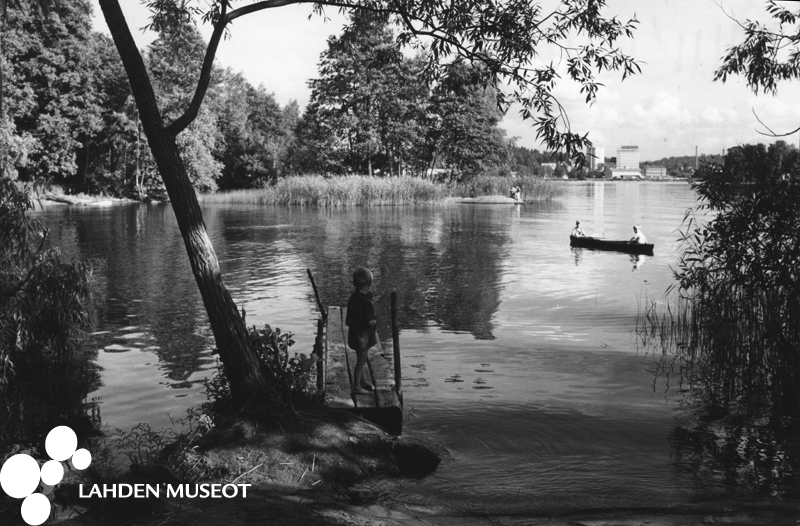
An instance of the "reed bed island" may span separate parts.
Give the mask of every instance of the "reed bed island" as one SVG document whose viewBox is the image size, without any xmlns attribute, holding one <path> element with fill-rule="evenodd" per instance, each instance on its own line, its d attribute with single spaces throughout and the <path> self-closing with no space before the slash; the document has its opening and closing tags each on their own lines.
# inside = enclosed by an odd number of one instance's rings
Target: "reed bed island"
<svg viewBox="0 0 800 526">
<path fill-rule="evenodd" d="M 341 176 L 329 177 L 319 175 L 293 176 L 280 179 L 273 185 L 259 189 L 237 190 L 199 196 L 202 203 L 285 205 L 328 207 L 353 206 L 387 206 L 444 203 L 448 198 L 461 197 L 474 197 L 486 195 L 507 195 L 511 186 L 519 186 L 526 201 L 545 201 L 561 197 L 565 191 L 562 185 L 555 181 L 534 177 L 509 178 L 498 176 L 478 176 L 464 182 L 454 183 L 443 183 L 412 177 Z"/>
</svg>

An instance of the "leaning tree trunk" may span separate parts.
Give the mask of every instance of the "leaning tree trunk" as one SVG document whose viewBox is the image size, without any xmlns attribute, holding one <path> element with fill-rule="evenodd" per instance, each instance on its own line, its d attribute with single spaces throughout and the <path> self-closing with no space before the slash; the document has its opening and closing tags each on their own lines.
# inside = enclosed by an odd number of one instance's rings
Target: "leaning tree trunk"
<svg viewBox="0 0 800 526">
<path fill-rule="evenodd" d="M 139 112 L 140 120 L 155 161 L 165 185 L 183 238 L 193 273 L 204 303 L 222 363 L 235 401 L 242 403 L 267 391 L 268 386 L 251 346 L 245 324 L 223 282 L 217 258 L 207 233 L 197 197 L 178 151 L 176 137 L 166 131 L 151 83 L 141 56 L 131 35 L 126 21 L 117 0 L 100 0 L 100 6 L 126 71 Z"/>
</svg>

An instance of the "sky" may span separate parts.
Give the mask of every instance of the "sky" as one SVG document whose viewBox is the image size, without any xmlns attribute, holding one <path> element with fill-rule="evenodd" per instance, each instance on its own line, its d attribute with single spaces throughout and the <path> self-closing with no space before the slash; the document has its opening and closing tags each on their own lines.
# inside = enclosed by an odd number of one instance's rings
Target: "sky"
<svg viewBox="0 0 800 526">
<path fill-rule="evenodd" d="M 768 20 L 764 1 L 742 0 L 608 0 L 605 14 L 627 19 L 635 16 L 639 22 L 633 38 L 618 41 L 618 47 L 641 63 L 642 73 L 622 81 L 619 73 L 605 73 L 599 78 L 604 84 L 594 105 L 588 107 L 576 86 L 565 83 L 557 88 L 556 95 L 567 110 L 573 131 L 587 133 L 595 146 L 603 147 L 610 158 L 621 145 L 638 145 L 642 161 L 682 155 L 694 155 L 696 146 L 700 154 L 718 154 L 733 146 L 756 142 L 771 143 L 778 139 L 759 134 L 757 130 L 767 131 L 758 123 L 755 114 L 776 133 L 785 133 L 800 126 L 800 82 L 779 84 L 777 96 L 760 94 L 756 96 L 740 78 L 731 78 L 724 84 L 712 80 L 727 48 L 743 40 L 743 32 L 734 20 Z M 292 5 L 244 16 L 233 22 L 231 38 L 221 43 L 217 58 L 218 64 L 241 72 L 254 85 L 262 84 L 283 105 L 294 99 L 304 108 L 309 98 L 308 79 L 316 77 L 319 54 L 327 48 L 327 38 L 341 30 L 345 18 L 332 8 L 327 11 L 327 19 L 313 15 L 309 5 Z M 517 145 L 544 150 L 535 138 L 535 130 L 512 109 L 501 122 L 509 137 L 518 137 Z M 154 38 L 138 29 L 147 24 L 148 12 L 137 0 L 122 0 L 122 4 L 132 31 L 140 47 L 144 47 Z M 92 0 L 95 8 L 94 26 L 99 31 L 108 33 L 96 0 Z M 796 134 L 783 139 L 797 145 L 800 138 Z M 207 37 L 210 29 L 201 29 Z"/>
</svg>

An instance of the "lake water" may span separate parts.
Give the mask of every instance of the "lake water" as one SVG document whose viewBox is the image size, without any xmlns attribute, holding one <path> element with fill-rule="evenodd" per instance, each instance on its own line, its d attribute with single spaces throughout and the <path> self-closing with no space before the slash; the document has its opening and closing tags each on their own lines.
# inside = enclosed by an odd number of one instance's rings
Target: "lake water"
<svg viewBox="0 0 800 526">
<path fill-rule="evenodd" d="M 406 431 L 440 435 L 451 452 L 435 475 L 408 488 L 457 509 L 486 511 L 518 517 L 568 510 L 600 508 L 676 508 L 781 503 L 797 496 L 797 440 L 776 445 L 716 428 L 697 427 L 663 382 L 654 382 L 653 359 L 637 346 L 635 330 L 638 309 L 648 298 L 660 299 L 673 280 L 671 267 L 677 262 L 677 233 L 687 209 L 695 205 L 695 194 L 684 184 L 594 182 L 567 185 L 568 195 L 554 202 L 522 206 L 470 205 L 322 210 L 296 207 L 204 206 L 205 219 L 228 285 L 237 303 L 246 308 L 248 325 L 269 323 L 296 334 L 294 352 L 311 352 L 318 314 L 305 268 L 311 268 L 326 304 L 344 305 L 351 290 L 351 272 L 360 263 L 374 270 L 379 333 L 389 336 L 389 292 L 399 295 Z M 142 420 L 156 427 L 169 425 L 168 410 L 180 417 L 187 407 L 204 401 L 202 381 L 214 371 L 213 341 L 170 206 L 133 204 L 104 208 L 49 207 L 43 212 L 53 239 L 69 257 L 104 261 L 97 274 L 101 295 L 97 331 L 88 342 L 102 371 L 102 386 L 94 393 L 104 424 L 128 429 Z M 581 219 L 587 234 L 626 239 L 638 223 L 655 247 L 654 257 L 569 248 L 568 236 L 576 219 Z M 772 466 L 766 458 L 780 453 L 785 461 Z"/>
</svg>

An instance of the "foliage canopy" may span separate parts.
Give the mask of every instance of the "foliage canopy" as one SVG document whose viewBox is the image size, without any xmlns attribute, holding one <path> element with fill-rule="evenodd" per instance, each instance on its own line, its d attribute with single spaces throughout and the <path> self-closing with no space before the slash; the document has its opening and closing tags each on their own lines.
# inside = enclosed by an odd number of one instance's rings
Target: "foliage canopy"
<svg viewBox="0 0 800 526">
<path fill-rule="evenodd" d="M 376 0 L 308 2 L 301 0 L 268 0 L 245 3 L 236 9 L 233 2 L 215 0 L 206 6 L 189 1 L 154 0 L 148 3 L 153 14 L 149 28 L 157 31 L 179 33 L 185 30 L 188 21 L 199 18 L 214 25 L 214 34 L 209 45 L 202 74 L 194 99 L 184 114 L 167 126 L 174 132 L 180 131 L 196 115 L 202 101 L 217 45 L 233 19 L 259 11 L 294 4 L 310 4 L 315 13 L 322 14 L 327 6 L 349 13 L 365 11 L 380 15 L 397 27 L 396 45 L 426 50 L 423 68 L 424 77 L 434 84 L 447 75 L 447 65 L 458 59 L 480 64 L 481 83 L 495 89 L 499 106 L 505 110 L 516 103 L 523 118 L 532 120 L 538 135 L 550 148 L 565 150 L 569 155 L 580 156 L 588 138 L 572 131 L 566 111 L 554 94 L 555 87 L 562 78 L 561 66 L 565 66 L 566 76 L 577 84 L 587 103 L 594 103 L 600 85 L 596 75 L 604 71 L 620 71 L 623 78 L 641 71 L 638 63 L 618 48 L 618 39 L 631 36 L 638 22 L 634 19 L 625 21 L 603 16 L 606 0 L 564 0 L 548 6 L 523 0 L 496 2 L 485 0 L 459 0 L 445 4 L 435 0 Z"/>
<path fill-rule="evenodd" d="M 722 64 L 715 74 L 714 80 L 725 82 L 731 75 L 740 75 L 744 77 L 748 85 L 756 94 L 760 92 L 776 95 L 779 81 L 800 79 L 800 8 L 793 10 L 783 6 L 775 0 L 768 0 L 766 10 L 771 19 L 768 23 L 748 20 L 744 22 L 736 21 L 745 32 L 744 41 L 728 49 L 722 60 Z M 800 127 L 786 133 L 776 134 L 767 128 L 772 136 L 786 136 L 799 131 Z"/>
<path fill-rule="evenodd" d="M 485 86 L 483 67 L 459 59 L 447 65 L 444 76 L 431 88 L 423 81 L 425 60 L 424 53 L 412 58 L 405 57 L 398 48 L 386 16 L 369 12 L 356 12 L 351 23 L 340 36 L 331 37 L 319 63 L 319 77 L 308 82 L 312 90 L 310 104 L 297 131 L 297 147 L 294 152 L 295 170 L 342 173 L 352 172 L 427 175 L 437 168 L 451 179 L 460 179 L 486 170 L 491 166 L 504 166 L 508 143 L 498 125 L 503 114 L 498 108 L 494 90 Z"/>
</svg>

